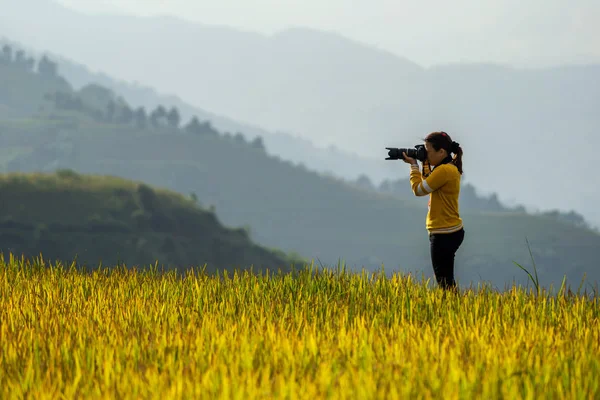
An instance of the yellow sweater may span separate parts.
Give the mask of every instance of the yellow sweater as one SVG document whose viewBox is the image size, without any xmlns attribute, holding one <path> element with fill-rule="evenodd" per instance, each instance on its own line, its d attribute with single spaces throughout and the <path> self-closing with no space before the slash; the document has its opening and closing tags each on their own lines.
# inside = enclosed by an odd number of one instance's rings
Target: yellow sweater
<svg viewBox="0 0 600 400">
<path fill-rule="evenodd" d="M 452 163 L 440 164 L 429 174 L 429 168 L 425 165 L 425 172 L 430 175 L 426 179 L 419 170 L 418 165 L 411 165 L 410 180 L 413 193 L 417 196 L 424 196 L 429 194 L 429 198 L 428 211 L 426 221 L 426 227 L 429 233 L 450 233 L 458 231 L 463 227 L 463 223 L 460 217 L 458 200 L 460 191 L 460 186 L 461 176 L 456 166 Z"/>
</svg>

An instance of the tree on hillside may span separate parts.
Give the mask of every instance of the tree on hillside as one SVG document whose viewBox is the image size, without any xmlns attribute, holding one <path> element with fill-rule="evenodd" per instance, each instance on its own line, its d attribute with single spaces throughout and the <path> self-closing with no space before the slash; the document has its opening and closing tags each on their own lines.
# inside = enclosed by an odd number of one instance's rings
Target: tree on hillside
<svg viewBox="0 0 600 400">
<path fill-rule="evenodd" d="M 106 107 L 106 111 L 105 116 L 106 114 L 106 119 L 108 122 L 112 122 L 114 119 L 114 118 L 116 111 L 116 106 L 115 102 L 111 99 L 112 100 L 109 100 Z"/>
<path fill-rule="evenodd" d="M 234 137 L 234 142 L 240 144 L 246 144 L 245 138 L 241 132 L 237 132 Z"/>
<path fill-rule="evenodd" d="M 142 106 L 136 109 L 134 113 L 134 117 L 135 123 L 138 128 L 142 129 L 146 128 L 147 124 L 147 117 L 145 108 Z"/>
<path fill-rule="evenodd" d="M 117 119 L 117 122 L 126 124 L 130 124 L 133 120 L 134 118 L 134 114 L 131 108 L 126 104 L 120 108 L 119 115 Z"/>
<path fill-rule="evenodd" d="M 184 130 L 188 133 L 193 134 L 198 134 L 200 133 L 202 128 L 198 118 L 197 116 L 193 116 L 189 122 L 184 126 Z"/>
<path fill-rule="evenodd" d="M 4 45 L 2 48 L 2 52 L 0 55 L 0 63 L 10 64 L 13 63 L 16 65 L 29 71 L 33 71 L 35 63 L 35 59 L 32 57 L 26 57 L 25 51 L 21 49 L 15 51 L 12 47 L 8 45 Z M 14 52 L 14 58 L 12 57 Z"/>
<path fill-rule="evenodd" d="M 88 114 L 94 118 L 97 122 L 101 122 L 104 121 L 104 114 L 101 110 L 95 109 L 90 109 L 89 111 L 88 109 Z"/>
<path fill-rule="evenodd" d="M 161 121 L 166 117 L 167 113 L 167 112 L 164 106 L 160 105 L 159 105 L 151 112 L 149 117 L 151 125 L 154 127 L 158 127 L 161 125 Z"/>
<path fill-rule="evenodd" d="M 166 117 L 169 125 L 173 128 L 179 128 L 180 120 L 180 116 L 179 112 L 176 107 L 172 107 L 168 113 Z"/>
<path fill-rule="evenodd" d="M 184 130 L 188 133 L 198 135 L 209 135 L 216 136 L 218 135 L 218 131 L 214 129 L 209 121 L 205 121 L 201 123 L 197 116 L 193 116 L 189 122 L 185 125 Z"/>
<path fill-rule="evenodd" d="M 254 148 L 261 150 L 265 150 L 265 148 L 263 140 L 261 136 L 256 136 L 251 143 L 251 146 Z"/>
<path fill-rule="evenodd" d="M 8 64 L 12 63 L 12 48 L 8 45 L 4 45 L 2 49 L 2 55 L 1 59 L 4 63 Z"/>
<path fill-rule="evenodd" d="M 44 98 L 53 102 L 54 106 L 59 109 L 66 110 L 84 111 L 84 106 L 83 102 L 80 97 L 67 92 L 57 91 L 53 94 L 45 94 Z"/>
<path fill-rule="evenodd" d="M 380 184 L 378 190 L 385 193 L 388 193 L 392 192 L 392 184 L 389 179 L 384 179 Z"/>
<path fill-rule="evenodd" d="M 21 49 L 20 49 L 16 51 L 14 61 L 16 64 L 20 64 L 24 62 L 25 58 L 25 52 Z"/>
<path fill-rule="evenodd" d="M 570 223 L 578 227 L 586 228 L 590 229 L 590 226 L 582 215 L 574 211 L 567 212 L 562 212 L 558 210 L 553 210 L 542 213 L 542 215 L 547 216 L 554 218 L 559 221 Z"/>
<path fill-rule="evenodd" d="M 32 57 L 28 57 L 25 61 L 25 67 L 28 71 L 33 72 L 35 68 L 35 59 Z"/>
<path fill-rule="evenodd" d="M 56 63 L 49 60 L 47 56 L 44 55 L 40 60 L 38 66 L 38 72 L 42 77 L 51 78 L 55 78 L 59 75 L 57 73 L 58 69 Z"/>
<path fill-rule="evenodd" d="M 360 187 L 369 190 L 374 190 L 375 186 L 367 175 L 363 174 L 362 174 L 356 179 L 355 184 Z"/>
<path fill-rule="evenodd" d="M 201 125 L 201 129 L 200 133 L 206 135 L 217 136 L 219 133 L 212 125 L 210 121 L 206 120 L 208 121 L 204 121 Z"/>
<path fill-rule="evenodd" d="M 158 202 L 158 198 L 153 188 L 148 185 L 144 184 L 139 184 L 137 190 L 138 197 L 141 204 L 143 210 L 149 213 L 153 213 L 159 205 Z"/>
<path fill-rule="evenodd" d="M 107 105 L 109 101 L 113 100 L 115 97 L 114 93 L 109 89 L 95 83 L 91 83 L 84 86 L 79 90 L 79 94 L 87 104 L 88 103 L 91 105 L 96 107 L 103 108 Z"/>
</svg>

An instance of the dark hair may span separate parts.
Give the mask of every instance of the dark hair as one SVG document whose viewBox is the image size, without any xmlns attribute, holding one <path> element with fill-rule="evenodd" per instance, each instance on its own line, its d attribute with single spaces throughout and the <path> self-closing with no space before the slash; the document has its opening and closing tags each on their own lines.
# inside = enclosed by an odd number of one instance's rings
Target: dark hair
<svg viewBox="0 0 600 400">
<path fill-rule="evenodd" d="M 461 175 L 463 174 L 462 165 L 462 159 L 463 151 L 459 144 L 459 143 L 453 141 L 449 135 L 446 132 L 440 131 L 431 133 L 423 140 L 430 143 L 436 151 L 438 151 L 443 148 L 447 151 L 448 155 L 454 152 L 455 156 L 453 158 L 452 163 L 456 166 L 458 170 Z"/>
</svg>

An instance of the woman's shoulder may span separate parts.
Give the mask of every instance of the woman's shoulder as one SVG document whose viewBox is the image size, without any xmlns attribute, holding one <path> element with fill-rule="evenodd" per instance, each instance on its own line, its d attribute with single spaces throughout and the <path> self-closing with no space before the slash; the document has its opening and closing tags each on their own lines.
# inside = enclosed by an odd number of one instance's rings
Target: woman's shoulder
<svg viewBox="0 0 600 400">
<path fill-rule="evenodd" d="M 444 170 L 444 172 L 449 174 L 453 176 L 456 176 L 460 178 L 461 174 L 458 170 L 458 168 L 453 162 L 449 162 L 449 163 L 439 165 L 437 168 L 441 169 L 439 170 Z"/>
</svg>

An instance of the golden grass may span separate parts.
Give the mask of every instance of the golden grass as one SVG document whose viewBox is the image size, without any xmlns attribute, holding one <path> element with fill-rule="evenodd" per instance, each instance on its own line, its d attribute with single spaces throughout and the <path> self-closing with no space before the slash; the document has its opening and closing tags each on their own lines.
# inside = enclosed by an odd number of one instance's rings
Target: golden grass
<svg viewBox="0 0 600 400">
<path fill-rule="evenodd" d="M 157 271 L 141 272 L 120 267 L 84 272 L 58 264 L 46 264 L 41 260 L 0 259 L 0 393 L 2 398 L 200 398 L 354 398 L 417 399 L 421 398 L 472 399 L 600 398 L 600 313 L 597 295 L 549 294 L 515 288 L 504 293 L 482 290 L 447 295 L 409 277 L 313 269 L 295 276 L 240 273 L 211 277 L 196 271 L 183 277 Z"/>
</svg>

